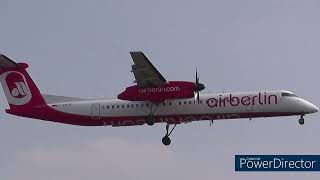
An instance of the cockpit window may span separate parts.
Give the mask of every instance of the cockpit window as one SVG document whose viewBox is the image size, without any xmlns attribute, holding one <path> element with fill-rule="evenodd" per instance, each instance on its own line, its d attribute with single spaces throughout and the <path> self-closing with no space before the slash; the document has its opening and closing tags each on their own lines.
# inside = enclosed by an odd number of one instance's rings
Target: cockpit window
<svg viewBox="0 0 320 180">
<path fill-rule="evenodd" d="M 281 96 L 284 97 L 297 97 L 295 94 L 291 93 L 281 93 Z"/>
</svg>

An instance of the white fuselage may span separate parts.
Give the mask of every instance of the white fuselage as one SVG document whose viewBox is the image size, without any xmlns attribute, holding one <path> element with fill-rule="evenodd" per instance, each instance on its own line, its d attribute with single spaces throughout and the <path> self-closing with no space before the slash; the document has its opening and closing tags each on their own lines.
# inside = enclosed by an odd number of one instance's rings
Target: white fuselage
<svg viewBox="0 0 320 180">
<path fill-rule="evenodd" d="M 179 121 L 171 118 L 181 118 L 178 120 L 183 122 L 198 120 L 225 119 L 246 118 L 293 115 L 302 115 L 318 111 L 318 108 L 309 102 L 296 96 L 292 93 L 288 91 L 259 91 L 257 92 L 223 93 L 217 94 L 204 94 L 200 96 L 200 103 L 198 104 L 193 98 L 187 99 L 168 100 L 162 103 L 156 105 L 150 102 L 142 101 L 127 101 L 115 99 L 90 100 L 61 103 L 47 104 L 56 110 L 64 113 L 92 117 L 92 120 L 100 120 L 104 118 L 108 118 L 104 121 L 112 121 L 120 117 L 125 118 L 128 122 L 133 117 L 147 117 L 152 111 L 154 116 L 161 119 L 157 121 L 169 121 L 167 120 Z M 117 124 L 111 123 L 111 125 L 117 126 Z"/>
</svg>

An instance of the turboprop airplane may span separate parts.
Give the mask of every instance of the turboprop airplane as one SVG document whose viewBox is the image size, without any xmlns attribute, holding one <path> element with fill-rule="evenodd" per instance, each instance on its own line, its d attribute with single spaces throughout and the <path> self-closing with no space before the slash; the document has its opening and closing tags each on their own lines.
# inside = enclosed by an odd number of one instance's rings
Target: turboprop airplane
<svg viewBox="0 0 320 180">
<path fill-rule="evenodd" d="M 130 126 L 147 124 L 151 126 L 155 123 L 166 123 L 166 133 L 162 139 L 163 145 L 169 145 L 171 142 L 170 136 L 177 124 L 205 120 L 217 120 L 247 118 L 269 117 L 282 116 L 291 116 L 296 115 L 300 116 L 299 124 L 304 125 L 304 115 L 320 111 L 317 107 L 311 103 L 297 96 L 293 92 L 283 90 L 242 92 L 211 94 L 204 94 L 200 96 L 200 92 L 205 88 L 204 84 L 200 83 L 197 71 L 196 74 L 195 82 L 183 81 L 167 81 L 152 64 L 142 52 L 130 52 L 131 56 L 133 60 L 132 71 L 134 75 L 136 85 L 131 86 L 126 88 L 125 91 L 119 94 L 117 99 L 89 99 L 41 94 L 39 90 L 27 72 L 28 64 L 24 63 L 16 63 L 4 55 L 0 55 L 0 80 L 10 108 L 5 110 L 7 113 L 18 116 L 74 125 L 87 126 Z M 170 125 L 174 126 L 170 130 Z"/>
</svg>

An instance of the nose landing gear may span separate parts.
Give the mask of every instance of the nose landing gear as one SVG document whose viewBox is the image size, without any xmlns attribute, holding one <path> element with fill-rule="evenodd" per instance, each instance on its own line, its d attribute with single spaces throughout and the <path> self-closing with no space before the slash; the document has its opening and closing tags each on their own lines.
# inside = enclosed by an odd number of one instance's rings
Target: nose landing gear
<svg viewBox="0 0 320 180">
<path fill-rule="evenodd" d="M 166 146 L 170 145 L 171 143 L 171 138 L 170 140 L 169 136 L 164 136 L 162 139 L 162 143 Z"/>
<path fill-rule="evenodd" d="M 300 115 L 299 123 L 300 125 L 304 125 L 304 117 L 303 116 L 305 115 Z"/>
<path fill-rule="evenodd" d="M 175 124 L 173 128 L 172 128 L 170 132 L 169 131 L 169 126 L 171 125 L 167 124 L 166 127 L 166 134 L 162 139 L 162 143 L 166 146 L 170 145 L 171 143 L 171 141 L 170 137 L 169 137 L 175 128 L 177 124 Z"/>
</svg>

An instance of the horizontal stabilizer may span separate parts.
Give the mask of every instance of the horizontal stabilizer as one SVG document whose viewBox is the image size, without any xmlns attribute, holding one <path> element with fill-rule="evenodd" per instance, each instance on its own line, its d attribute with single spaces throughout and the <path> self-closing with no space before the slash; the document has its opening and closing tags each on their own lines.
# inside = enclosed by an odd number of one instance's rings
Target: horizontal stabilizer
<svg viewBox="0 0 320 180">
<path fill-rule="evenodd" d="M 79 98 L 74 97 L 58 96 L 54 95 L 42 94 L 43 97 L 47 104 L 62 103 L 70 102 L 79 101 L 84 101 L 89 99 Z"/>
<path fill-rule="evenodd" d="M 17 67 L 17 63 L 16 63 L 4 55 L 0 54 L 0 68 L 12 68 Z"/>
</svg>

